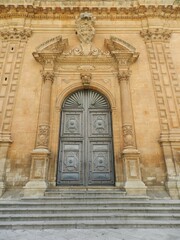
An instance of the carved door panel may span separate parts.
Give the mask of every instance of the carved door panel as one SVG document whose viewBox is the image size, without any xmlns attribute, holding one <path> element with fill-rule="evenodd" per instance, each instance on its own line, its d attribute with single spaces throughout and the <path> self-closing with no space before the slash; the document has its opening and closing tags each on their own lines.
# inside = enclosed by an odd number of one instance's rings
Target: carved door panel
<svg viewBox="0 0 180 240">
<path fill-rule="evenodd" d="M 112 144 L 111 117 L 110 106 L 104 96 L 92 90 L 81 90 L 70 95 L 65 101 L 63 105 L 62 114 L 60 138 L 59 154 L 57 178 L 57 185 L 113 185 L 114 183 L 113 149 Z"/>
</svg>

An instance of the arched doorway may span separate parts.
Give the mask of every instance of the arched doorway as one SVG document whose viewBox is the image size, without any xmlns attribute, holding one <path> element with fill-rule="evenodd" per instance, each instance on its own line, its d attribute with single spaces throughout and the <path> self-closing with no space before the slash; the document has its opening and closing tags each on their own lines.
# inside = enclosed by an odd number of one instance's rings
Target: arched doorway
<svg viewBox="0 0 180 240">
<path fill-rule="evenodd" d="M 87 89 L 89 90 L 80 90 L 73 93 L 65 99 L 62 108 L 59 149 L 57 177 L 57 185 L 82 185 L 86 186 L 91 185 L 114 185 L 114 170 L 113 147 L 112 139 L 111 116 L 111 112 L 110 105 L 105 97 L 101 94 L 95 91 Z"/>
</svg>

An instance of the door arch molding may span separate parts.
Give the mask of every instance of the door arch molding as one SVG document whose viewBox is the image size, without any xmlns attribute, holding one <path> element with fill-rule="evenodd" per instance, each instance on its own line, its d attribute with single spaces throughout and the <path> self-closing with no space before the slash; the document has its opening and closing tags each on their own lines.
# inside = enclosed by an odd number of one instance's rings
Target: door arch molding
<svg viewBox="0 0 180 240">
<path fill-rule="evenodd" d="M 60 111 L 62 107 L 63 103 L 68 96 L 72 93 L 78 90 L 83 90 L 84 88 L 83 86 L 78 83 L 74 84 L 73 84 L 66 88 L 57 96 L 56 105 L 56 109 Z M 106 97 L 111 107 L 112 112 L 116 107 L 116 103 L 115 98 L 113 95 L 107 88 L 100 84 L 96 83 L 93 83 L 92 82 L 90 90 L 94 90 L 100 93 Z"/>
</svg>

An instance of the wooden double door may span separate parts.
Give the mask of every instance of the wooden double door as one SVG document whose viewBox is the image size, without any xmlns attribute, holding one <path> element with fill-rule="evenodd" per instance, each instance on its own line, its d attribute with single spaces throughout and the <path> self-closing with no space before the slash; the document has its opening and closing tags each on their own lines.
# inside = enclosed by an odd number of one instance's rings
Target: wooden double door
<svg viewBox="0 0 180 240">
<path fill-rule="evenodd" d="M 58 162 L 57 179 L 57 185 L 82 185 L 86 186 L 91 185 L 114 185 L 114 168 L 113 149 L 112 138 L 111 115 L 111 111 L 110 106 L 106 98 L 98 92 L 91 90 L 80 90 L 70 95 L 64 102 L 62 109 L 59 148 Z"/>
</svg>

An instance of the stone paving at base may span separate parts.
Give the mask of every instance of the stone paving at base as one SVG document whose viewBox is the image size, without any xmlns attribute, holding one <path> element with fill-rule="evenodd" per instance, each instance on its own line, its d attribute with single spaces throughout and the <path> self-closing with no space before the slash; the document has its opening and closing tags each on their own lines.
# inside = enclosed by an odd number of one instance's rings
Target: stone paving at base
<svg viewBox="0 0 180 240">
<path fill-rule="evenodd" d="M 160 229 L 66 229 L 54 230 L 50 229 L 38 230 L 0 230 L 0 240 L 180 240 L 180 229 L 174 228 L 165 229 Z"/>
</svg>

